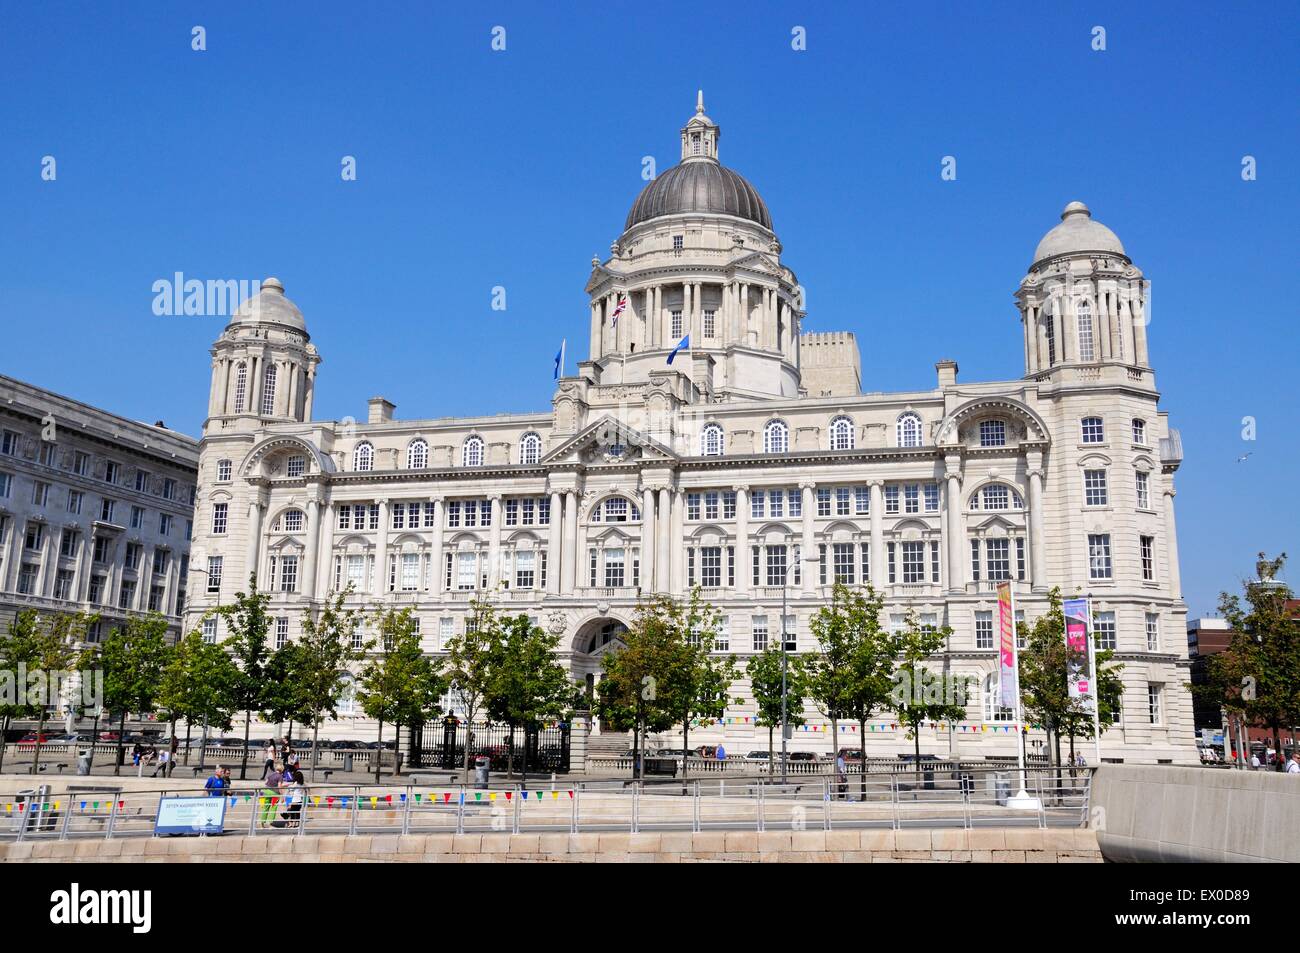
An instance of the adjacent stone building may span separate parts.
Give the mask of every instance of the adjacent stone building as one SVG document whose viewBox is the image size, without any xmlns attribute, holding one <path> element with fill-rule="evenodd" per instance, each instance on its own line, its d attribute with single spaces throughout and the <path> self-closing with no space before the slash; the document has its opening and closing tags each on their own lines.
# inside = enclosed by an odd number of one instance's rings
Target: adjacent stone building
<svg viewBox="0 0 1300 953">
<path fill-rule="evenodd" d="M 759 192 L 718 160 L 720 130 L 700 104 L 681 132 L 681 162 L 644 187 L 605 261 L 593 260 L 586 287 L 590 300 L 590 358 L 559 380 L 550 411 L 462 418 L 398 419 L 393 403 L 376 396 L 363 423 L 311 419 L 320 358 L 303 316 L 274 278 L 240 309 L 212 348 L 211 401 L 201 446 L 195 558 L 207 584 L 191 589 L 190 623 L 256 575 L 273 594 L 277 641 L 295 638 L 302 611 L 352 583 L 358 604 L 412 606 L 430 653 L 463 629 L 471 598 L 484 593 L 562 636 L 562 660 L 577 681 L 594 684 L 642 594 L 700 588 L 724 616 L 717 649 L 745 657 L 778 641 L 783 611 L 799 651 L 814 650 L 807 623 L 838 579 L 884 592 L 891 626 L 910 611 L 955 633 L 936 666 L 976 676 L 980 689 L 962 723 L 924 729 L 925 751 L 1012 754 L 1009 714 L 996 697 L 993 602 L 996 582 L 1012 581 L 1020 613 L 1031 620 L 1044 610 L 1049 589 L 1092 594 L 1099 638 L 1125 663 L 1123 714 L 1101 743 L 1105 757 L 1134 761 L 1195 761 L 1173 501 L 1181 444 L 1160 406 L 1146 336 L 1144 279 L 1115 234 L 1074 201 L 1038 245 L 1015 292 L 1021 343 L 1007 326 L 1006 347 L 1020 349 L 1024 375 L 1003 381 L 960 382 L 955 361 L 939 360 L 930 382 L 901 393 L 863 393 L 858 349 L 852 333 L 802 334 L 803 294 Z M 767 743 L 748 700 L 690 737 L 742 752 Z M 826 718 L 811 710 L 793 748 L 824 751 L 863 743 L 851 726 L 833 741 Z M 864 739 L 869 753 L 888 755 L 911 746 L 884 715 Z M 335 735 L 363 736 L 346 701 L 343 722 L 327 726 Z M 224 638 L 216 620 L 207 621 L 209 638 Z"/>
<path fill-rule="evenodd" d="M 101 617 L 89 634 L 93 642 L 131 614 L 157 611 L 168 618 L 173 639 L 179 632 L 185 597 L 199 446 L 193 438 L 167 429 L 161 421 L 151 425 L 126 419 L 24 382 L 0 375 L 0 627 L 6 627 L 16 612 L 27 607 L 46 613 L 84 611 Z"/>
</svg>

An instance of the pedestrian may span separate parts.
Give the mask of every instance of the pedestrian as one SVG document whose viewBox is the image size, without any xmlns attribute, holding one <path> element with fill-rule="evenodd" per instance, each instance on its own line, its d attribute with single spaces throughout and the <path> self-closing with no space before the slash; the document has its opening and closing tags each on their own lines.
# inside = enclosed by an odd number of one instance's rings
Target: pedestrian
<svg viewBox="0 0 1300 953">
<path fill-rule="evenodd" d="M 278 763 L 272 760 L 269 772 L 263 779 L 264 785 L 260 817 L 260 825 L 263 829 L 269 826 L 275 818 L 276 807 L 283 782 L 283 776 Z"/>
<path fill-rule="evenodd" d="M 1250 765 L 1252 770 L 1259 770 L 1261 766 L 1257 752 L 1252 752 L 1250 759 Z"/>
<path fill-rule="evenodd" d="M 727 756 L 724 746 L 720 743 L 716 749 L 716 760 L 720 762 L 725 761 Z"/>
<path fill-rule="evenodd" d="M 1286 771 L 1287 774 L 1300 774 L 1300 748 L 1292 752 L 1292 755 L 1287 764 Z"/>
<path fill-rule="evenodd" d="M 295 768 L 285 768 L 285 785 L 283 789 L 285 794 L 286 811 L 281 814 L 289 828 L 296 828 L 300 823 L 305 794 L 305 784 L 302 772 Z"/>
<path fill-rule="evenodd" d="M 841 799 L 847 799 L 847 769 L 846 762 L 842 750 L 836 754 L 835 766 L 838 792 Z"/>
<path fill-rule="evenodd" d="M 263 769 L 262 780 L 265 780 L 274 768 L 277 753 L 274 741 L 268 740 L 264 748 L 264 765 Z"/>
<path fill-rule="evenodd" d="M 165 749 L 157 754 L 157 758 L 155 767 L 151 777 L 156 777 L 161 769 L 164 779 L 167 777 L 167 769 L 171 755 L 169 750 Z"/>
<path fill-rule="evenodd" d="M 223 795 L 226 788 L 226 780 L 223 765 L 216 765 L 212 776 L 208 778 L 204 787 L 210 797 L 219 797 Z"/>
</svg>

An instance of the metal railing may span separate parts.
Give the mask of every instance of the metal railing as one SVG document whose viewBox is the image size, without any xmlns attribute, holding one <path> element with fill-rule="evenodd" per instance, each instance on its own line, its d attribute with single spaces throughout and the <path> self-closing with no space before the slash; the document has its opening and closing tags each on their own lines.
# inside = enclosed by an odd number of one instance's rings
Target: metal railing
<svg viewBox="0 0 1300 953">
<path fill-rule="evenodd" d="M 784 783 L 765 777 L 646 781 L 604 781 L 479 789 L 462 785 L 319 785 L 277 792 L 253 786 L 225 791 L 223 835 L 298 837 L 310 834 L 419 834 L 554 833 L 736 830 L 796 830 L 1085 826 L 1087 818 L 1092 771 L 1029 769 L 1025 788 L 1039 803 L 1032 811 L 1010 806 L 1007 799 L 1019 790 L 1018 771 L 920 771 L 883 776 L 857 775 L 842 781 L 818 776 Z M 0 840 L 108 838 L 152 835 L 161 797 L 203 797 L 203 791 L 170 789 L 147 791 L 85 790 L 57 794 L 27 791 L 0 795 Z"/>
</svg>

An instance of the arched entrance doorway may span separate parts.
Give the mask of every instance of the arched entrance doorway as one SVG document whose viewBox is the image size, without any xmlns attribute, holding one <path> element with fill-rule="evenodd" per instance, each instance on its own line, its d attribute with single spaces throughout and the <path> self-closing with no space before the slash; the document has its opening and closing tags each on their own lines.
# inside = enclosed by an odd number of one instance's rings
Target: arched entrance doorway
<svg viewBox="0 0 1300 953">
<path fill-rule="evenodd" d="M 607 654 L 621 651 L 626 645 L 623 636 L 627 631 L 627 624 L 615 618 L 598 618 L 588 621 L 579 628 L 573 639 L 573 668 L 584 684 L 589 696 L 594 699 L 597 686 L 604 669 L 604 659 Z M 593 733 L 600 734 L 599 720 L 593 716 L 592 726 Z"/>
</svg>

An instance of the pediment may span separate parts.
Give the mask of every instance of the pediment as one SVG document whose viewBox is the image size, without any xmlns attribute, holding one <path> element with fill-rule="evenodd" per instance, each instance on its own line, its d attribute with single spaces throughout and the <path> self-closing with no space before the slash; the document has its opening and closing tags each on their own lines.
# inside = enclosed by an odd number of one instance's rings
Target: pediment
<svg viewBox="0 0 1300 953">
<path fill-rule="evenodd" d="M 752 252 L 730 263 L 732 269 L 744 269 L 750 271 L 769 275 L 775 278 L 781 277 L 782 269 L 775 259 L 762 252 Z"/>
<path fill-rule="evenodd" d="M 597 420 L 547 454 L 541 461 L 545 464 L 578 463 L 585 464 L 615 464 L 637 461 L 666 462 L 676 461 L 677 457 L 670 449 L 641 432 L 607 415 Z"/>
</svg>

